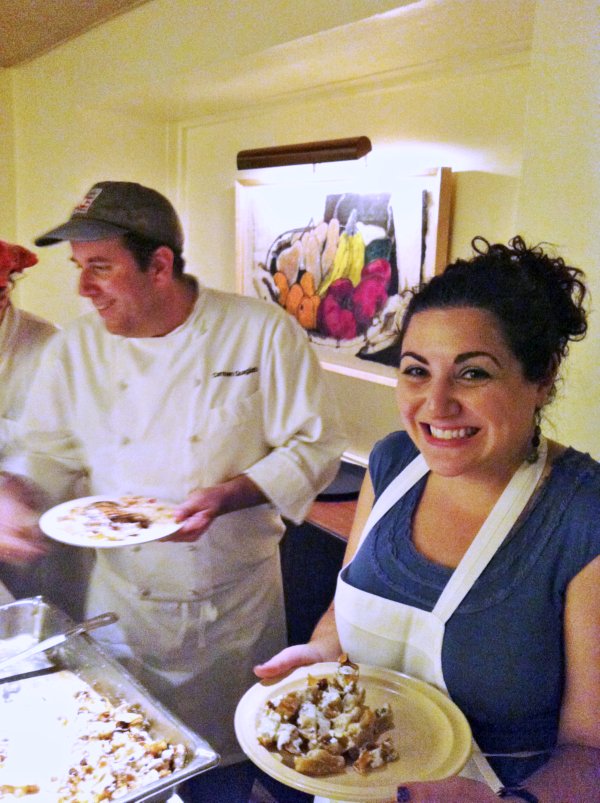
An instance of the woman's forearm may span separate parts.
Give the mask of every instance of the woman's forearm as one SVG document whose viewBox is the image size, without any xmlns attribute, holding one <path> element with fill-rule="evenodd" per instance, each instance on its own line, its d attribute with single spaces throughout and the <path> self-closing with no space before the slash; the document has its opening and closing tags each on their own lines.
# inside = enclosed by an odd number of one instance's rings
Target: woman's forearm
<svg viewBox="0 0 600 803">
<path fill-rule="evenodd" d="M 541 803 L 600 803 L 600 749 L 569 744 L 559 747 L 549 761 L 525 781 L 523 785 L 537 796 Z"/>
<path fill-rule="evenodd" d="M 341 648 L 336 627 L 334 608 L 332 603 L 317 624 L 309 641 L 309 644 L 319 651 L 322 661 L 336 660 L 340 656 Z"/>
</svg>

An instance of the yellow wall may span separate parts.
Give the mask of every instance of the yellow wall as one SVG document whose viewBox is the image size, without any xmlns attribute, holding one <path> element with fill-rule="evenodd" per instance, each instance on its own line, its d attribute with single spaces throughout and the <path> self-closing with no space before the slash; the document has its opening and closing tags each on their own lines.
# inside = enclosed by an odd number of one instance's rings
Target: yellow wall
<svg viewBox="0 0 600 803">
<path fill-rule="evenodd" d="M 600 457 L 600 334 L 600 239 L 598 235 L 600 207 L 600 5 L 597 0 L 579 0 L 575 2 L 560 0 L 543 0 L 537 8 L 531 75 L 531 88 L 525 138 L 524 165 L 518 211 L 519 228 L 532 240 L 552 242 L 568 262 L 585 270 L 593 303 L 588 334 L 583 342 L 572 346 L 559 399 L 549 408 L 548 415 L 562 441 L 590 450 L 596 458 Z"/>
<path fill-rule="evenodd" d="M 562 94 L 588 86 L 593 76 L 591 36 L 587 32 L 595 3 L 536 0 L 422 0 L 418 2 L 310 2 L 300 5 L 277 0 L 205 2 L 201 14 L 193 0 L 154 0 L 11 72 L 15 95 L 16 178 L 18 191 L 13 194 L 17 236 L 23 244 L 62 220 L 92 183 L 105 178 L 142 181 L 166 192 L 181 210 L 188 237 L 186 256 L 191 269 L 210 285 L 235 289 L 235 154 L 240 148 L 367 133 L 375 146 L 368 158 L 369 170 L 402 173 L 446 164 L 455 170 L 451 256 L 469 254 L 468 241 L 477 233 L 504 240 L 521 228 L 535 237 L 557 239 L 598 280 L 597 255 L 581 243 L 582 222 L 595 211 L 589 193 L 574 215 L 561 220 L 553 186 L 585 171 L 582 154 L 563 158 L 563 148 L 590 153 L 590 126 L 578 123 L 564 143 L 536 121 L 540 105 L 546 97 L 571 114 L 579 105 Z M 375 439 L 397 425 L 392 389 L 332 375 L 328 376 L 353 436 L 352 451 L 364 456 Z M 74 293 L 74 270 L 67 264 L 68 246 L 61 245 L 39 252 L 43 263 L 20 285 L 20 303 L 61 323 L 86 309 Z M 558 435 L 600 457 L 600 434 L 592 430 L 589 403 L 576 389 L 559 408 Z M 572 349 L 576 373 L 599 365 L 598 343 Z M 4 75 L 0 73 L 0 110 L 10 99 Z M 570 61 L 569 49 L 576 42 L 579 55 Z M 546 53 L 559 57 L 550 71 Z"/>
<path fill-rule="evenodd" d="M 16 217 L 15 201 L 16 197 L 14 149 L 14 135 L 15 131 L 14 120 L 13 87 L 13 76 L 10 70 L 0 69 L 0 174 L 2 178 L 0 182 L 0 239 L 10 240 L 15 237 Z"/>
</svg>

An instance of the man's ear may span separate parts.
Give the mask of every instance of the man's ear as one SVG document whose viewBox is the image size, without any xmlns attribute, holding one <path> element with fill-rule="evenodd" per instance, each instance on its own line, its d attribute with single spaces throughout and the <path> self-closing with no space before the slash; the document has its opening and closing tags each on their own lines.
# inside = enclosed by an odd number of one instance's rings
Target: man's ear
<svg viewBox="0 0 600 803">
<path fill-rule="evenodd" d="M 164 286 L 171 282 L 173 275 L 174 255 L 172 250 L 168 246 L 164 245 L 158 247 L 152 254 L 151 260 L 148 271 L 153 277 L 155 283 L 159 286 Z"/>
</svg>

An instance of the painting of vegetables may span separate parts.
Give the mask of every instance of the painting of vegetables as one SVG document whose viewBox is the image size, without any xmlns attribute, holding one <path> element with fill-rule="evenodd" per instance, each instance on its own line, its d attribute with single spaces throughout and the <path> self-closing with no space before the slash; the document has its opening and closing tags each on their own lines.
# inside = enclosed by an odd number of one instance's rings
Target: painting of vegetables
<svg viewBox="0 0 600 803">
<path fill-rule="evenodd" d="M 256 200 L 243 195 L 237 219 L 247 227 L 239 238 L 242 249 L 242 271 L 242 291 L 278 304 L 297 320 L 316 347 L 349 351 L 358 358 L 393 364 L 396 358 L 394 347 L 410 289 L 432 275 L 445 258 L 444 238 L 438 236 L 439 195 L 435 186 L 413 180 L 402 187 L 387 191 L 324 190 L 317 188 L 282 188 L 258 185 L 247 189 L 256 193 Z"/>
</svg>

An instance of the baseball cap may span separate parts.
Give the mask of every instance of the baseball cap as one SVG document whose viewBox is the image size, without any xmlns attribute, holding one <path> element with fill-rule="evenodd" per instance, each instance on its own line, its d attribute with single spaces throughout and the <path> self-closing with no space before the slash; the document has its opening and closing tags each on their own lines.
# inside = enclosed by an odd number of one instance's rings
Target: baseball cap
<svg viewBox="0 0 600 803">
<path fill-rule="evenodd" d="M 183 250 L 183 230 L 175 209 L 167 198 L 155 190 L 133 182 L 104 181 L 95 184 L 74 209 L 68 221 L 40 236 L 34 241 L 37 246 L 48 246 L 65 240 L 81 242 L 112 238 L 128 233 L 133 233 L 169 246 L 177 253 Z"/>
</svg>

